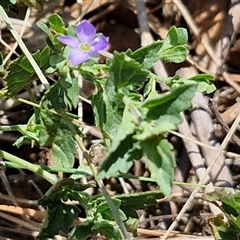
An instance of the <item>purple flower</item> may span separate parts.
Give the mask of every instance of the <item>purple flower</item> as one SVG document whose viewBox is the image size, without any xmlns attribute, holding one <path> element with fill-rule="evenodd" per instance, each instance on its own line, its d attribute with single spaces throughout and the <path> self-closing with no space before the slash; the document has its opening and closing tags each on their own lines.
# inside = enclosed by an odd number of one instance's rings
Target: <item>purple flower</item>
<svg viewBox="0 0 240 240">
<path fill-rule="evenodd" d="M 107 38 L 103 35 L 97 35 L 96 37 L 96 30 L 94 26 L 88 21 L 84 20 L 76 27 L 75 31 L 76 37 L 64 35 L 65 36 L 59 36 L 57 39 L 64 44 L 72 48 L 69 54 L 69 58 L 72 65 L 75 66 L 80 64 L 89 59 L 90 56 L 92 56 L 96 55 L 99 51 L 104 49 L 108 46 L 108 42 Z"/>
</svg>

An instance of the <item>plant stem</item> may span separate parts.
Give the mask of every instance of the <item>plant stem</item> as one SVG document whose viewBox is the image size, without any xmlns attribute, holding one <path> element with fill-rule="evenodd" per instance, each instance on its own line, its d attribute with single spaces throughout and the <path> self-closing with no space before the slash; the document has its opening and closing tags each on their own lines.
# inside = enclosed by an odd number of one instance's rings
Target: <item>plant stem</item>
<svg viewBox="0 0 240 240">
<path fill-rule="evenodd" d="M 50 89 L 50 85 L 36 62 L 29 51 L 24 43 L 18 33 L 15 29 L 12 23 L 6 13 L 2 6 L 0 6 L 0 15 L 5 22 L 7 26 L 7 27 L 12 34 L 19 46 L 29 61 L 35 71 L 35 72 L 46 89 Z"/>
<path fill-rule="evenodd" d="M 66 114 L 62 109 L 61 112 L 60 110 L 61 115 L 66 122 L 76 141 L 83 154 L 83 156 L 87 161 L 90 168 L 96 181 L 104 196 L 115 219 L 121 230 L 125 240 L 130 240 L 130 237 L 124 224 L 120 217 L 119 213 L 110 196 L 106 189 L 102 179 L 98 179 L 98 173 L 97 169 L 93 163 L 91 162 L 91 158 L 81 139 L 73 125 Z"/>
<path fill-rule="evenodd" d="M 8 160 L 9 161 L 16 163 L 22 166 L 22 167 L 27 169 L 39 175 L 45 179 L 53 185 L 55 185 L 59 180 L 56 176 L 48 172 L 41 167 L 41 166 L 30 163 L 22 159 L 11 154 L 6 152 L 7 151 L 0 150 L 0 157 L 1 157 Z"/>
</svg>

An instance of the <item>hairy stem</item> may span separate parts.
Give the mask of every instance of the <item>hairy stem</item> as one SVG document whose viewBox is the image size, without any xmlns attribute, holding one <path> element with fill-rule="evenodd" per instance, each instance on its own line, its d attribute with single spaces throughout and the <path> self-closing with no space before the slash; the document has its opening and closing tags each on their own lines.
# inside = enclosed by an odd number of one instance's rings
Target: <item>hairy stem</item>
<svg viewBox="0 0 240 240">
<path fill-rule="evenodd" d="M 0 151 L 0 157 L 7 160 L 18 164 L 24 168 L 25 168 L 39 175 L 45 179 L 53 185 L 55 185 L 59 180 L 55 175 L 48 172 L 41 167 L 41 166 L 30 163 L 27 161 L 13 155 L 5 151 L 1 150 Z"/>
<path fill-rule="evenodd" d="M 123 234 L 124 238 L 124 239 L 128 240 L 131 238 L 130 237 L 122 220 L 121 219 L 117 209 L 112 200 L 108 192 L 107 191 L 103 182 L 101 179 L 98 179 L 98 173 L 97 169 L 93 163 L 91 162 L 91 158 L 80 137 L 73 125 L 64 111 L 60 111 L 61 115 L 66 122 L 76 141 L 83 154 L 83 156 L 86 160 L 92 172 L 94 177 L 106 200 L 112 213 L 118 224 Z"/>
</svg>

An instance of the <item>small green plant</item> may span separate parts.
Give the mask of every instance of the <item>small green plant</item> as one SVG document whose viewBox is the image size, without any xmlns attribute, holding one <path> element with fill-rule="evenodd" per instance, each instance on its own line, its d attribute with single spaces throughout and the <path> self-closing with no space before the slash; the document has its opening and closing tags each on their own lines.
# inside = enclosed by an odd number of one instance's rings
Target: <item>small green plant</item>
<svg viewBox="0 0 240 240">
<path fill-rule="evenodd" d="M 191 108 L 191 101 L 196 91 L 209 93 L 215 89 L 211 82 L 212 76 L 203 73 L 189 79 L 181 78 L 177 75 L 167 78 L 163 78 L 152 73 L 151 69 L 158 60 L 180 63 L 185 60 L 188 53 L 187 43 L 188 39 L 186 30 L 182 28 L 171 27 L 165 40 L 158 40 L 148 46 L 140 48 L 136 51 L 114 52 L 103 65 L 98 63 L 98 52 L 104 49 L 107 45 L 107 38 L 100 34 L 95 35 L 95 29 L 88 21 L 84 20 L 77 25 L 72 25 L 66 28 L 60 16 L 53 14 L 49 18 L 47 23 L 38 23 L 39 27 L 46 33 L 46 47 L 32 54 L 32 59 L 27 53 L 1 68 L 8 87 L 1 90 L 0 96 L 6 98 L 12 98 L 33 106 L 34 112 L 27 124 L 12 126 L 0 126 L 0 131 L 18 131 L 23 135 L 13 144 L 18 148 L 25 140 L 29 140 L 32 144 L 49 149 L 52 162 L 50 166 L 33 165 L 0 149 L 0 156 L 4 158 L 7 166 L 26 168 L 40 175 L 53 185 L 39 202 L 47 211 L 47 215 L 38 239 L 50 238 L 60 233 L 71 239 L 85 239 L 90 236 L 94 236 L 99 233 L 110 239 L 129 239 L 126 227 L 136 228 L 138 216 L 136 210 L 142 209 L 148 204 L 155 204 L 157 199 L 170 194 L 174 176 L 175 161 L 172 144 L 168 140 L 168 131 L 175 129 L 182 120 L 180 113 L 185 110 Z M 95 84 L 98 91 L 91 96 L 91 101 L 93 108 L 96 127 L 100 129 L 103 135 L 102 143 L 107 154 L 98 168 L 92 162 L 92 158 L 82 141 L 83 134 L 79 125 L 73 120 L 79 117 L 69 112 L 76 108 L 79 100 L 78 96 L 80 88 L 75 73 L 77 72 L 86 80 Z M 137 193 L 126 195 L 109 196 L 103 183 L 103 179 L 118 176 L 126 177 L 134 162 L 143 159 L 151 174 L 151 181 L 155 181 L 159 187 L 159 191 L 155 192 Z M 90 196 L 84 191 L 93 186 L 81 183 L 81 178 L 90 175 L 94 177 L 97 186 L 102 192 L 102 196 Z M 47 89 L 40 100 L 35 99 L 30 87 L 33 80 L 38 77 Z M 77 201 L 84 211 L 86 218 L 84 222 L 76 221 L 80 209 L 75 205 L 69 205 L 66 201 Z M 77 146 L 81 151 L 85 160 L 78 167 L 74 168 Z M 48 170 L 73 173 L 68 179 L 61 180 Z M 18 97 L 18 93 L 23 90 L 28 90 L 30 101 Z M 159 83 L 165 84 L 170 91 L 162 93 L 156 89 Z M 54 74 L 58 77 L 57 81 L 50 85 L 45 77 Z M 8 24 L 8 19 L 1 5 L 0 13 Z M 2 6 L 7 8 L 10 1 L 4 0 Z M 42 1 L 30 1 L 34 6 Z"/>
<path fill-rule="evenodd" d="M 216 240 L 222 240 L 226 239 L 233 240 L 238 240 L 240 237 L 240 194 L 239 190 L 234 194 L 228 189 L 220 189 L 222 190 L 217 190 L 207 196 L 207 200 L 211 202 L 221 209 L 222 213 L 217 216 L 216 216 L 209 218 L 209 223 L 211 227 L 213 235 Z"/>
</svg>

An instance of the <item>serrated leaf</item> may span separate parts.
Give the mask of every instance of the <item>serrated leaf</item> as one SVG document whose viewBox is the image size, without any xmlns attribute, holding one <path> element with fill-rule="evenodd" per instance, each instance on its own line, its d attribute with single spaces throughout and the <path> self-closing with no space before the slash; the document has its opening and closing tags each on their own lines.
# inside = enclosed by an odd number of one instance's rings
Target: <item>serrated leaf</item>
<svg viewBox="0 0 240 240">
<path fill-rule="evenodd" d="M 50 109 L 54 109 L 56 110 L 68 108 L 72 111 L 72 108 L 76 108 L 79 101 L 78 96 L 80 88 L 79 87 L 77 79 L 69 73 L 65 75 L 61 75 L 56 83 L 46 92 L 42 102 L 43 106 L 44 106 Z"/>
<path fill-rule="evenodd" d="M 72 240 L 85 240 L 92 236 L 96 235 L 98 233 L 94 231 L 93 232 L 92 228 L 94 225 L 94 218 L 92 217 L 87 217 L 84 222 L 79 225 L 76 225 L 71 231 L 68 237 Z"/>
<path fill-rule="evenodd" d="M 59 15 L 54 13 L 55 14 L 53 14 L 48 18 L 48 22 L 51 28 L 58 33 L 60 33 L 64 34 L 66 32 L 63 20 L 62 19 Z"/>
<path fill-rule="evenodd" d="M 51 160 L 53 164 L 53 166 L 64 167 L 73 167 L 74 161 L 74 155 L 76 151 L 75 144 L 72 134 L 64 120 L 60 117 L 56 115 L 52 115 L 45 113 L 41 112 L 40 118 L 41 117 L 42 124 L 46 129 L 40 131 L 40 144 L 45 147 L 49 148 L 51 152 Z"/>
<path fill-rule="evenodd" d="M 238 240 L 240 235 L 240 204 L 239 202 L 240 198 L 240 194 L 238 190 L 236 193 L 231 192 L 230 190 L 226 188 L 222 188 L 221 190 L 215 190 L 215 192 L 207 194 L 207 200 L 218 206 L 223 212 L 227 220 L 222 217 L 224 216 L 219 214 L 219 215 L 209 219 L 209 223 L 211 226 L 212 231 L 215 238 L 216 239 L 220 240 L 229 239 L 234 240 Z"/>
<path fill-rule="evenodd" d="M 219 201 L 219 199 L 222 203 L 222 205 L 221 207 L 223 211 L 236 217 L 239 215 L 240 215 L 240 193 L 238 192 L 235 194 L 234 194 L 227 189 L 221 189 L 221 191 L 215 190 L 215 192 L 208 194 L 207 199 L 212 202 Z"/>
<path fill-rule="evenodd" d="M 191 80 L 198 82 L 198 87 L 197 91 L 208 94 L 211 93 L 216 90 L 216 88 L 214 84 L 212 82 L 214 78 L 214 76 L 209 74 L 199 74 L 193 77 L 192 77 L 188 79 Z"/>
<path fill-rule="evenodd" d="M 174 26 L 172 26 L 169 30 L 166 38 L 164 39 L 163 44 L 161 50 L 162 51 L 163 51 L 172 47 L 186 44 L 188 40 L 188 37 L 187 30 L 183 28 L 178 28 Z"/>
<path fill-rule="evenodd" d="M 156 62 L 157 61 L 159 60 L 159 51 L 161 48 L 163 44 L 163 41 L 159 41 L 161 40 L 157 41 L 156 41 L 149 45 L 144 47 L 142 47 L 133 52 L 133 53 L 129 50 L 127 53 L 130 57 L 134 59 L 141 64 L 142 67 L 148 69 L 152 68 Z"/>
<path fill-rule="evenodd" d="M 150 120 L 155 120 L 158 122 L 167 121 L 176 125 L 180 123 L 182 120 L 181 116 L 178 114 L 182 111 L 190 108 L 191 104 L 191 100 L 193 97 L 197 89 L 197 84 L 191 83 L 193 84 L 186 84 L 178 87 L 174 89 L 170 92 L 153 96 L 149 98 L 143 103 L 143 107 L 144 107 L 148 108 L 147 119 Z"/>
<path fill-rule="evenodd" d="M 107 221 L 103 219 L 98 220 L 100 221 L 95 222 L 93 227 L 92 228 L 93 231 L 97 231 L 98 232 L 102 235 L 106 237 L 107 239 L 112 240 L 120 239 L 124 239 L 124 238 L 121 231 L 119 227 L 115 221 Z"/>
<path fill-rule="evenodd" d="M 215 91 L 216 89 L 216 88 L 214 84 L 210 84 L 205 82 L 200 82 L 198 85 L 197 91 L 203 93 L 209 94 Z"/>
<path fill-rule="evenodd" d="M 157 183 L 160 187 L 162 192 L 166 195 L 170 195 L 171 193 L 171 188 L 173 180 L 174 174 L 175 161 L 173 153 L 172 154 L 173 146 L 165 139 L 161 139 L 161 137 L 155 137 L 155 138 L 144 140 L 146 141 L 141 142 L 141 145 L 143 149 L 144 153 L 146 157 L 145 162 L 151 173 L 151 177 L 156 180 Z"/>
<path fill-rule="evenodd" d="M 8 93 L 11 95 L 15 95 L 24 88 L 31 83 L 31 78 L 35 75 L 35 71 L 25 56 L 19 58 L 15 61 L 10 64 L 6 70 L 8 72 L 4 79 L 8 82 L 7 83 Z M 48 46 L 41 51 L 38 50 L 38 51 L 33 54 L 33 57 L 38 65 L 43 71 L 45 69 L 48 64 L 50 52 Z"/>
<path fill-rule="evenodd" d="M 108 94 L 107 93 L 107 92 L 103 90 L 99 90 L 95 95 L 93 95 L 92 101 L 94 114 L 95 116 L 95 125 L 100 128 L 102 132 L 105 136 L 105 138 L 112 138 L 116 135 L 117 131 L 118 128 L 121 123 L 122 112 L 117 108 L 120 106 L 115 106 L 115 102 L 113 97 Z"/>
<path fill-rule="evenodd" d="M 34 143 L 39 141 L 39 136 L 38 130 L 42 127 L 35 125 L 31 125 L 33 124 L 29 123 L 25 125 L 18 125 L 18 129 L 17 129 L 23 136 L 17 139 L 13 144 L 13 146 L 16 146 L 18 148 L 27 140 L 31 141 L 33 147 L 34 145 Z"/>
<path fill-rule="evenodd" d="M 140 158 L 142 153 L 139 145 L 137 141 L 132 138 L 135 128 L 134 119 L 133 115 L 129 112 L 128 107 L 125 107 L 121 124 L 116 135 L 113 140 L 112 145 L 109 150 L 107 155 L 103 161 L 100 167 L 99 172 L 99 178 L 109 178 L 114 173 L 119 172 L 125 173 L 129 170 L 133 163 L 133 160 Z"/>
<path fill-rule="evenodd" d="M 172 130 L 176 128 L 176 126 L 170 122 L 168 122 L 164 121 L 160 122 L 154 126 L 155 125 L 152 125 L 147 122 L 143 121 L 141 123 L 137 132 L 134 136 L 134 139 L 136 139 L 139 141 L 143 141 L 154 136 L 156 136 L 160 134 L 163 134 L 170 130 Z"/>
<path fill-rule="evenodd" d="M 98 201 L 98 198 L 95 203 L 96 212 L 96 216 L 99 217 L 101 214 L 101 218 L 103 218 L 105 220 L 114 221 L 115 219 L 111 211 L 107 202 L 102 200 Z M 117 209 L 120 216 L 123 222 L 124 221 L 127 219 L 125 214 L 120 210 L 121 201 L 120 200 L 116 198 L 112 198 L 112 200 L 114 204 Z"/>
<path fill-rule="evenodd" d="M 169 62 L 178 63 L 180 63 L 184 61 L 189 52 L 187 48 L 187 44 L 186 46 L 181 45 L 183 46 L 178 46 L 172 47 L 163 51 L 160 50 L 159 56 L 161 60 Z"/>
<path fill-rule="evenodd" d="M 213 234 L 215 239 L 218 240 L 226 240 L 224 239 L 233 240 L 239 240 L 240 231 L 237 231 L 235 227 L 231 226 L 229 223 L 224 221 L 223 216 L 219 215 L 215 217 L 210 219 L 209 222 Z"/>
<path fill-rule="evenodd" d="M 125 173 L 127 173 L 130 168 L 131 168 L 133 164 L 133 160 L 141 158 L 142 154 L 142 152 L 139 143 L 138 143 L 132 139 L 132 135 L 128 135 L 121 141 L 119 141 L 117 146 L 114 146 L 117 148 L 110 148 L 109 152 L 107 156 L 102 163 L 99 170 L 99 178 L 109 178 L 114 174 L 118 172 Z M 117 142 L 118 135 L 117 135 L 113 143 Z"/>
<path fill-rule="evenodd" d="M 189 52 L 186 44 L 188 40 L 188 37 L 186 29 L 182 28 L 177 28 L 174 26 L 169 29 L 166 39 L 163 42 L 163 44 L 159 52 L 159 57 L 160 55 L 161 60 L 163 60 L 171 62 L 179 63 L 185 60 L 187 55 Z"/>
<path fill-rule="evenodd" d="M 150 192 L 144 192 L 127 194 L 117 195 L 113 197 L 121 200 L 121 202 L 120 209 L 124 212 L 127 217 L 137 218 L 138 220 L 138 215 L 136 211 L 137 210 L 146 208 L 146 204 L 147 205 L 157 204 L 156 199 L 159 199 L 164 197 L 163 193 L 159 191 L 155 191 Z"/>
<path fill-rule="evenodd" d="M 109 69 L 109 74 L 110 76 L 109 81 L 113 82 L 115 87 L 118 88 L 122 88 L 126 86 L 138 86 L 142 85 L 149 73 L 149 71 L 145 69 L 142 68 L 140 64 L 135 60 L 129 57 L 126 53 L 122 52 L 122 53 L 115 52 L 114 55 L 114 59 L 113 59 Z"/>
<path fill-rule="evenodd" d="M 55 235 L 59 234 L 60 231 L 66 234 L 68 234 L 70 228 L 73 222 L 76 218 L 79 212 L 79 210 L 76 206 L 72 205 L 67 205 L 60 202 L 59 202 L 54 205 L 52 205 L 47 208 L 48 212 L 47 211 L 47 216 L 43 224 L 40 234 L 38 238 L 41 239 L 53 238 Z"/>
</svg>

